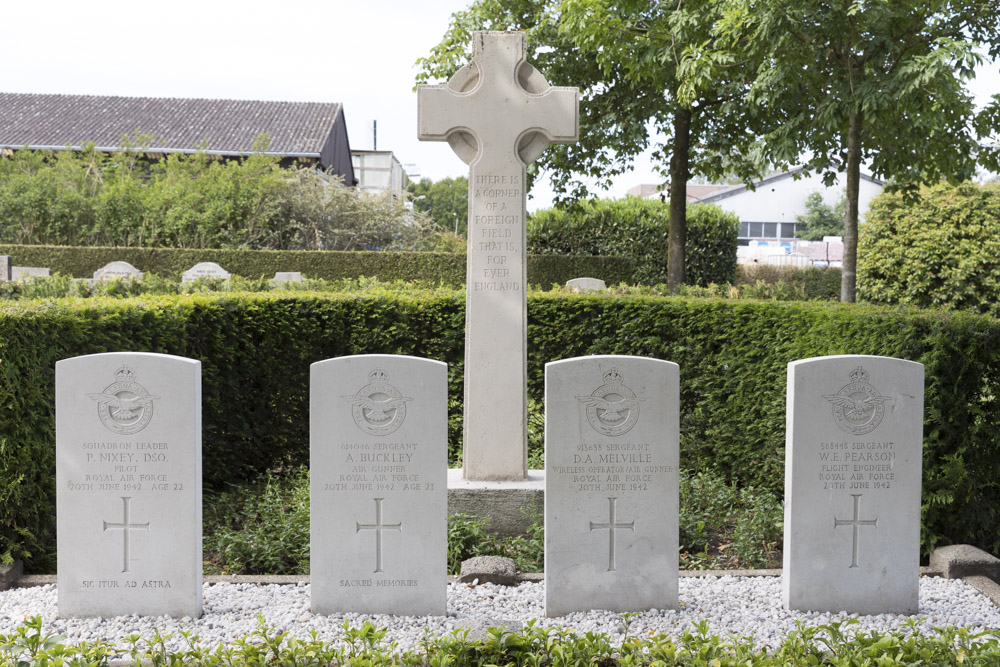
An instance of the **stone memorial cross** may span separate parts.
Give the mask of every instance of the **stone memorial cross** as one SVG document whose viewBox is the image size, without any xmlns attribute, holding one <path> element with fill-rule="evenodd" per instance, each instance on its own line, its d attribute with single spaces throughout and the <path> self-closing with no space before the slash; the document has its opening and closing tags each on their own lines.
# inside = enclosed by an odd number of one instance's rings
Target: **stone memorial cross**
<svg viewBox="0 0 1000 667">
<path fill-rule="evenodd" d="M 375 532 L 375 536 L 376 552 L 374 573 L 380 573 L 384 572 L 382 565 L 383 561 L 383 544 L 382 531 L 387 530 L 398 532 L 402 531 L 402 523 L 388 524 L 383 523 L 382 518 L 383 517 L 382 504 L 385 498 L 374 498 L 376 519 L 374 524 L 363 524 L 356 521 L 356 532 L 366 531 L 370 530 Z"/>
<path fill-rule="evenodd" d="M 578 139 L 578 88 L 549 86 L 543 75 L 525 60 L 525 38 L 523 32 L 474 32 L 472 61 L 452 77 L 447 85 L 418 87 L 418 123 L 420 140 L 448 141 L 453 150 L 470 166 L 469 191 L 464 410 L 464 478 L 472 480 L 524 480 L 527 470 L 526 427 L 526 336 L 525 189 L 526 165 L 538 158 L 549 143 L 572 143 Z"/>
</svg>

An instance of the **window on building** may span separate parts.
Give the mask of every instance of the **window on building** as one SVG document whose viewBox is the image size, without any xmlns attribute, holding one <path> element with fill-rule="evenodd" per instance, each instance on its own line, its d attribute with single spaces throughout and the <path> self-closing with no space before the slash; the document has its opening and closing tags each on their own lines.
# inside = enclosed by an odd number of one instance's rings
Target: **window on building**
<svg viewBox="0 0 1000 667">
<path fill-rule="evenodd" d="M 796 238 L 796 231 L 800 230 L 804 228 L 804 224 L 792 222 L 741 222 L 738 235 L 739 239 L 749 240 L 756 239 L 777 239 L 792 240 Z"/>
</svg>

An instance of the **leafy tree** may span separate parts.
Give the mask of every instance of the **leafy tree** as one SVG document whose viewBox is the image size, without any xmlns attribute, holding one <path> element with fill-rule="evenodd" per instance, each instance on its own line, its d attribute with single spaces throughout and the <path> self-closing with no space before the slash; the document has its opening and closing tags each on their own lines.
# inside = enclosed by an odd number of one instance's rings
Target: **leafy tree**
<svg viewBox="0 0 1000 667">
<path fill-rule="evenodd" d="M 468 177 L 455 178 L 447 178 L 434 182 L 427 178 L 411 183 L 408 189 L 415 209 L 427 213 L 442 230 L 467 237 L 468 207 Z"/>
<path fill-rule="evenodd" d="M 769 118 L 751 115 L 755 107 L 742 103 L 749 63 L 737 56 L 736 45 L 716 43 L 712 32 L 717 0 L 664 3 L 647 0 L 475 0 L 468 9 L 455 13 L 444 37 L 427 58 L 419 59 L 418 83 L 448 79 L 468 57 L 472 30 L 525 30 L 530 59 L 553 85 L 578 86 L 581 94 L 579 143 L 551 147 L 529 169 L 529 178 L 548 169 L 554 190 L 565 197 L 580 199 L 588 194 L 576 175 L 584 175 L 607 187 L 612 177 L 629 170 L 636 155 L 652 146 L 654 158 L 670 182 L 668 285 L 674 290 L 684 281 L 686 182 L 694 175 L 718 176 L 733 172 L 748 180 L 759 175 L 759 157 L 751 148 L 753 131 L 764 132 Z M 693 58 L 713 44 L 708 57 Z"/>
<path fill-rule="evenodd" d="M 826 236 L 842 236 L 844 232 L 844 215 L 846 204 L 846 198 L 842 196 L 836 205 L 827 205 L 824 201 L 821 194 L 816 191 L 808 195 L 806 201 L 806 215 L 796 216 L 796 222 L 805 225 L 804 229 L 797 231 L 796 236 L 804 240 L 813 241 L 820 241 Z"/>
<path fill-rule="evenodd" d="M 964 86 L 982 59 L 979 49 L 990 44 L 991 56 L 1000 52 L 1000 16 L 994 1 L 978 0 L 832 0 L 823 3 L 811 0 L 719 0 L 723 6 L 719 32 L 757 52 L 751 59 L 759 65 L 746 99 L 782 122 L 764 135 L 762 143 L 773 162 L 786 165 L 807 154 L 806 169 L 823 173 L 829 185 L 838 172 L 846 172 L 845 244 L 841 301 L 855 301 L 860 165 L 866 163 L 874 175 L 893 180 L 897 187 L 912 191 L 919 183 L 963 180 L 973 175 L 978 150 L 973 99 Z M 716 63 L 712 56 L 702 54 L 710 67 Z"/>
</svg>

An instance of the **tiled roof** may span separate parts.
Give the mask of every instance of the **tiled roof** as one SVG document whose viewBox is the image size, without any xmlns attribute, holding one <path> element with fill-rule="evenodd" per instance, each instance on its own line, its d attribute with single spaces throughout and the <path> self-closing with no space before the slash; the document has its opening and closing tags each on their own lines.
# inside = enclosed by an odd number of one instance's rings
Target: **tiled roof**
<svg viewBox="0 0 1000 667">
<path fill-rule="evenodd" d="M 710 194 L 729 187 L 728 185 L 704 184 L 705 185 L 689 184 L 686 187 L 687 201 L 695 201 L 705 197 Z"/>
<path fill-rule="evenodd" d="M 654 184 L 644 183 L 628 189 L 627 194 L 630 195 L 642 198 L 646 198 L 656 193 L 665 188 L 665 186 L 658 184 Z"/>
<path fill-rule="evenodd" d="M 745 185 L 734 185 L 702 196 L 699 201 L 709 203 L 713 203 L 723 199 L 749 191 L 749 188 Z M 765 185 L 778 181 L 790 178 L 795 178 L 797 174 L 805 172 L 805 167 L 798 167 L 789 171 L 773 173 L 754 183 L 754 188 L 759 188 Z M 884 184 L 881 180 L 875 178 L 865 173 L 860 173 L 861 180 L 866 180 L 880 186 Z"/>
<path fill-rule="evenodd" d="M 670 187 L 666 184 L 641 184 L 628 189 L 627 194 L 644 198 L 651 198 L 657 196 L 665 200 L 668 196 Z M 724 189 L 739 186 L 707 184 L 686 184 L 686 195 L 687 201 L 691 202 L 696 201 L 714 192 Z"/>
<path fill-rule="evenodd" d="M 0 148 L 79 148 L 93 141 L 99 149 L 112 150 L 122 147 L 122 136 L 153 135 L 147 149 L 152 152 L 192 152 L 204 147 L 210 154 L 245 154 L 251 152 L 255 138 L 264 131 L 271 137 L 267 152 L 290 156 L 318 157 L 329 137 L 341 107 L 340 103 L 313 103 L 171 98 L 154 98 L 0 93 Z"/>
</svg>

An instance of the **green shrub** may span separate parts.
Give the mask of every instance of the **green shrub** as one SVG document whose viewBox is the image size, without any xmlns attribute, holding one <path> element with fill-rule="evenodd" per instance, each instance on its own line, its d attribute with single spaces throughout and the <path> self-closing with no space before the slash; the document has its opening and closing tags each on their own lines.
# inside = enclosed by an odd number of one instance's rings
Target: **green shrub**
<svg viewBox="0 0 1000 667">
<path fill-rule="evenodd" d="M 80 158 L 67 150 L 50 153 L 35 151 L 18 151 L 16 159 L 0 158 L 0 241 L 19 242 L 25 239 L 44 237 L 57 242 L 71 243 L 78 242 L 81 231 L 95 227 L 97 215 L 97 195 L 100 190 L 100 181 L 86 169 L 82 168 Z"/>
<path fill-rule="evenodd" d="M 590 200 L 572 208 L 555 208 L 538 211 L 529 217 L 527 225 L 528 252 L 537 254 L 569 255 L 622 256 L 635 262 L 634 274 L 629 283 L 657 284 L 666 282 L 669 212 L 668 207 L 659 201 L 628 197 L 616 200 Z M 700 204 L 687 207 L 687 230 L 685 250 L 686 283 L 694 285 L 734 282 L 736 268 L 736 250 L 739 221 L 735 215 L 709 204 Z"/>
<path fill-rule="evenodd" d="M 448 574 L 459 574 L 462 561 L 479 556 L 500 556 L 513 559 L 518 572 L 542 572 L 544 559 L 544 535 L 543 516 L 535 514 L 524 535 L 501 537 L 488 533 L 485 528 L 490 519 L 461 513 L 455 513 L 448 516 Z"/>
<path fill-rule="evenodd" d="M 751 486 L 739 488 L 735 483 L 726 481 L 718 472 L 699 470 L 695 472 L 682 472 L 679 479 L 680 495 L 679 529 L 680 559 L 682 569 L 780 568 L 783 530 L 783 506 L 774 493 Z"/>
<path fill-rule="evenodd" d="M 686 219 L 687 223 L 685 245 L 685 283 L 695 285 L 707 285 L 711 283 L 731 282 L 735 279 L 736 267 L 736 241 L 740 224 L 739 218 L 735 214 L 727 212 L 712 204 L 693 204 L 686 207 Z"/>
<path fill-rule="evenodd" d="M 545 362 L 592 354 L 638 355 L 674 361 L 681 367 L 681 459 L 684 470 L 717 469 L 725 478 L 781 495 L 783 488 L 786 363 L 808 357 L 848 353 L 885 355 L 922 362 L 926 370 L 922 547 L 925 553 L 942 543 L 967 543 L 1000 552 L 1000 535 L 996 530 L 1000 481 L 994 473 L 1000 426 L 1000 323 L 990 316 L 835 304 L 569 294 L 530 293 L 528 301 L 528 392 L 533 401 L 542 403 Z M 322 294 L 309 292 L 223 293 L 134 298 L 100 298 L 0 303 L 0 555 L 24 558 L 29 569 L 50 572 L 54 563 L 54 363 L 75 355 L 127 350 L 167 353 L 201 360 L 203 383 L 203 472 L 208 491 L 255 479 L 266 470 L 295 468 L 308 462 L 308 365 L 323 359 L 353 354 L 386 353 L 421 356 L 449 363 L 449 405 L 461 405 L 464 346 L 464 302 L 461 292 L 440 289 L 400 292 L 377 287 L 356 293 Z M 453 439 L 460 433 L 460 421 L 452 411 Z"/>
<path fill-rule="evenodd" d="M 141 247 L 310 249 L 350 250 L 366 249 L 423 250 L 435 246 L 439 231 L 427 214 L 406 208 L 407 197 L 388 192 L 373 194 L 354 188 L 339 187 L 336 176 L 321 177 L 309 165 L 281 166 L 279 156 L 266 154 L 266 137 L 260 137 L 251 154 L 240 160 L 219 160 L 200 152 L 193 155 L 172 154 L 150 164 L 141 145 L 127 146 L 121 151 L 103 153 L 90 146 L 80 152 L 18 150 L 0 155 L 0 241 L 17 243 Z M 137 137 L 138 143 L 148 142 L 152 137 Z"/>
<path fill-rule="evenodd" d="M 543 515 L 539 513 L 534 513 L 524 535 L 518 535 L 503 537 L 488 535 L 486 540 L 477 545 L 473 555 L 478 556 L 499 556 L 513 559 L 516 569 L 520 572 L 542 572 L 544 568 L 544 526 Z"/>
<path fill-rule="evenodd" d="M 448 531 L 447 538 L 448 552 L 447 565 L 449 574 L 459 574 L 461 562 L 476 555 L 476 548 L 489 538 L 484 527 L 490 522 L 488 518 L 478 517 L 462 513 L 457 513 L 448 515 Z"/>
<path fill-rule="evenodd" d="M 206 495 L 204 501 L 204 550 L 221 574 L 256 574 L 263 575 L 308 574 L 310 538 L 309 470 L 303 466 L 296 472 L 279 476 L 269 472 L 254 482 L 220 493 Z"/>
<path fill-rule="evenodd" d="M 864 224 L 859 227 L 858 298 L 873 303 L 900 304 L 1000 314 L 1000 184 L 980 185 L 969 182 L 954 186 L 944 184 L 921 189 L 913 202 L 900 194 L 884 193 L 872 201 Z"/>
<path fill-rule="evenodd" d="M 90 278 L 96 270 L 113 261 L 127 261 L 140 270 L 178 281 L 183 272 L 200 262 L 209 261 L 217 263 L 232 273 L 249 279 L 270 278 L 278 271 L 300 271 L 308 278 L 332 281 L 374 277 L 384 282 L 402 281 L 419 281 L 456 287 L 464 285 L 466 274 L 466 258 L 465 254 L 421 252 L 372 252 L 235 250 L 42 246 L 0 244 L 0 254 L 10 255 L 16 265 L 46 267 L 66 276 Z M 546 288 L 582 276 L 601 278 L 609 284 L 631 282 L 635 263 L 628 258 L 608 257 L 533 255 L 527 259 L 527 283 Z"/>
<path fill-rule="evenodd" d="M 792 300 L 840 301 L 841 269 L 834 267 L 809 267 L 779 266 L 760 264 L 739 264 L 734 285 L 742 290 L 746 286 L 756 287 L 760 282 L 772 287 L 776 293 L 796 295 Z"/>
</svg>

